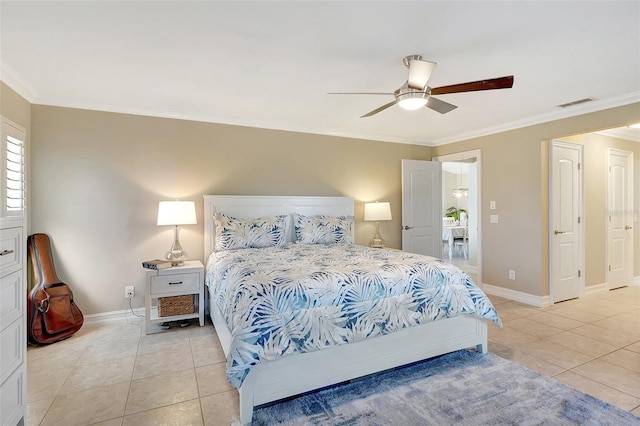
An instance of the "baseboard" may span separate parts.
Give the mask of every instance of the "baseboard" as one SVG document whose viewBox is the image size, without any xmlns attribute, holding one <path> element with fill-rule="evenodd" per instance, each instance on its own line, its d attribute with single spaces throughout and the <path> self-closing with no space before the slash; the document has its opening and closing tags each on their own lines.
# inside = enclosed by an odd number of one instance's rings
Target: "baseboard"
<svg viewBox="0 0 640 426">
<path fill-rule="evenodd" d="M 141 317 L 140 319 L 144 318 L 145 312 L 145 308 L 135 308 L 132 313 L 132 309 L 128 309 L 117 311 L 113 311 L 101 313 L 94 314 L 84 315 L 84 319 L 86 323 L 102 323 L 118 321 L 126 321 L 132 318 L 136 318 Z"/>
<path fill-rule="evenodd" d="M 538 307 L 550 307 L 549 296 L 537 296 L 526 293 L 482 283 L 481 289 L 487 294 L 496 296 L 533 306 Z"/>
<path fill-rule="evenodd" d="M 602 283 L 596 285 L 586 286 L 584 290 L 584 295 L 586 296 L 598 294 L 603 293 L 605 293 L 609 291 L 608 284 L 606 283 Z"/>
</svg>

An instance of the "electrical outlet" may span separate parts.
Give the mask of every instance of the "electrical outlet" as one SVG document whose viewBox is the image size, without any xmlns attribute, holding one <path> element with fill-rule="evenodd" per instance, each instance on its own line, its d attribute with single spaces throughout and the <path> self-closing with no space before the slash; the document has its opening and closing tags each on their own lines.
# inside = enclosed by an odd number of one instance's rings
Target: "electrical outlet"
<svg viewBox="0 0 640 426">
<path fill-rule="evenodd" d="M 125 286 L 125 298 L 129 299 L 134 298 L 135 294 L 135 287 L 133 286 Z"/>
<path fill-rule="evenodd" d="M 509 270 L 509 278 L 510 280 L 514 280 L 516 279 L 516 275 L 515 270 Z"/>
</svg>

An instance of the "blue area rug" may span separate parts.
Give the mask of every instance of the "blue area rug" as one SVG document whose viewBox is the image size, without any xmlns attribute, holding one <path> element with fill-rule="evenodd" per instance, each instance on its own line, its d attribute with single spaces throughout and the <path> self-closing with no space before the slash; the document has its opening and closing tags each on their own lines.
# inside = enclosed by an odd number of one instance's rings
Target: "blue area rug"
<svg viewBox="0 0 640 426">
<path fill-rule="evenodd" d="M 474 351 L 464 350 L 364 378 L 256 409 L 253 416 L 253 425 L 496 425 L 640 425 L 640 419 L 634 415 L 505 359 L 492 354 L 480 354 Z"/>
</svg>

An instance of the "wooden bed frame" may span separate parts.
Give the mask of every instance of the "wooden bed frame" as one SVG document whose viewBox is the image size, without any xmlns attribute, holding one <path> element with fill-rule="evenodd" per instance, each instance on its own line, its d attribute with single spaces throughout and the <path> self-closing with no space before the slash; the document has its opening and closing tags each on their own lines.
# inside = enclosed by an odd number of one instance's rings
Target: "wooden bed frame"
<svg viewBox="0 0 640 426">
<path fill-rule="evenodd" d="M 260 363 L 252 369 L 239 389 L 240 419 L 242 424 L 250 424 L 254 407 L 263 404 L 384 370 L 473 346 L 481 353 L 487 352 L 487 322 L 464 315 L 401 330 L 394 333 L 350 344 L 342 345 L 308 353 L 292 354 L 271 362 Z M 212 218 L 213 213 L 222 212 L 238 218 L 255 218 L 272 215 L 298 213 L 306 215 L 325 214 L 334 216 L 354 214 L 354 200 L 348 197 L 311 197 L 227 196 L 205 195 L 204 219 L 205 225 L 204 256 L 205 262 L 213 249 L 215 238 L 215 225 Z M 224 352 L 228 356 L 231 339 L 231 334 L 222 315 L 215 304 L 209 303 L 211 317 Z M 294 238 L 291 222 L 288 233 L 291 242 Z"/>
</svg>

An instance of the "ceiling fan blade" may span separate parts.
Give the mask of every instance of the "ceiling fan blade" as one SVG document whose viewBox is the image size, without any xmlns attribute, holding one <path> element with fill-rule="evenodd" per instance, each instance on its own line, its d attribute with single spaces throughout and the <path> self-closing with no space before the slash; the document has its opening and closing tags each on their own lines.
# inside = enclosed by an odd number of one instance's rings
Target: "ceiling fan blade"
<svg viewBox="0 0 640 426">
<path fill-rule="evenodd" d="M 418 90 L 422 90 L 426 86 L 429 79 L 437 63 L 416 59 L 411 59 L 409 62 L 409 68 L 408 87 L 412 89 Z"/>
<path fill-rule="evenodd" d="M 505 76 L 505 77 L 483 80 L 452 85 L 432 88 L 430 93 L 433 95 L 438 95 L 454 93 L 500 89 L 510 88 L 513 86 L 514 76 Z"/>
<path fill-rule="evenodd" d="M 396 104 L 396 102 L 395 100 L 378 108 L 366 114 L 361 116 L 360 118 L 363 118 L 372 116 Z"/>
<path fill-rule="evenodd" d="M 388 95 L 392 96 L 395 94 L 393 93 L 373 92 L 330 92 L 327 94 L 334 95 L 384 95 Z"/>
<path fill-rule="evenodd" d="M 425 106 L 438 112 L 442 114 L 445 114 L 458 107 L 454 105 L 430 96 Z"/>
</svg>

